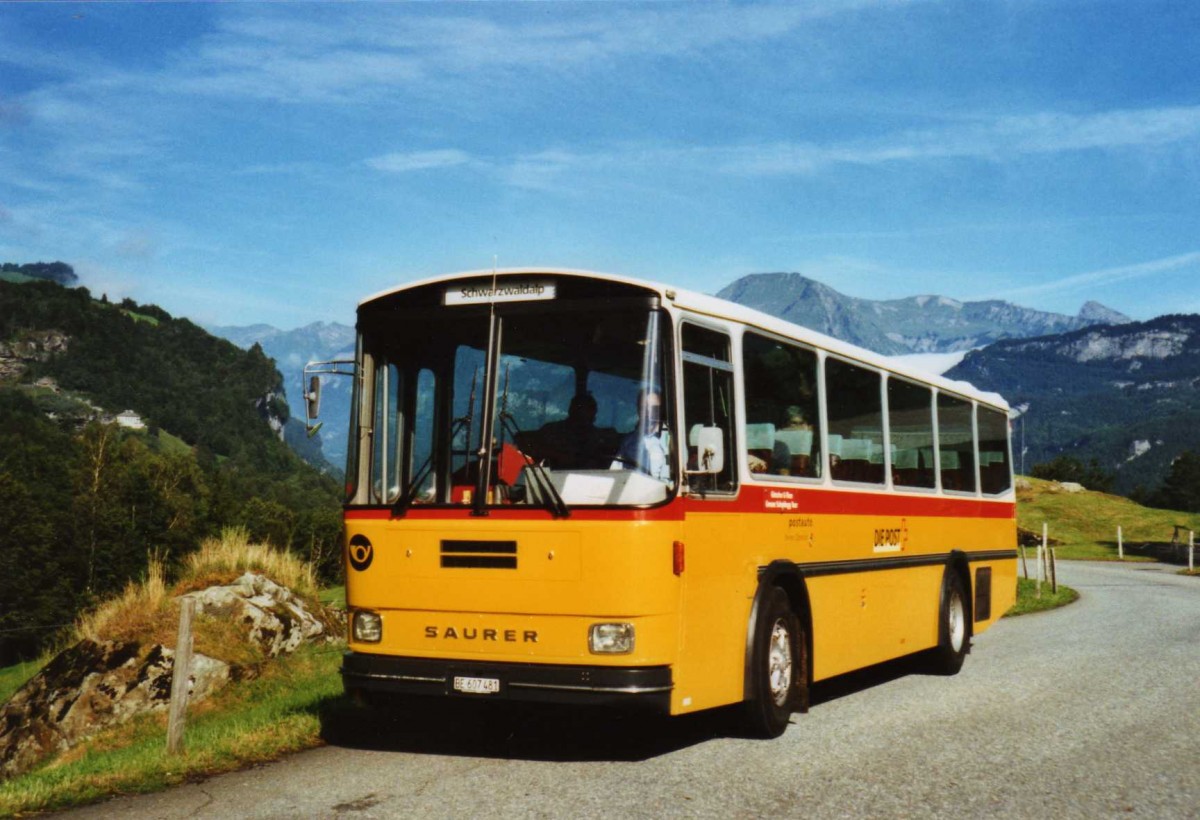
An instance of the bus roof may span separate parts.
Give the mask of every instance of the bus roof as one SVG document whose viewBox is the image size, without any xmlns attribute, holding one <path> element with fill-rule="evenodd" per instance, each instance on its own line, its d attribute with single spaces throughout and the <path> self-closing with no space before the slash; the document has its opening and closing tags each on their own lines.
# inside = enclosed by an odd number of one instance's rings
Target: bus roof
<svg viewBox="0 0 1200 820">
<path fill-rule="evenodd" d="M 1007 411 L 1010 405 L 997 393 L 978 390 L 968 382 L 952 380 L 913 368 L 891 358 L 746 306 L 701 293 L 653 281 L 587 270 L 546 267 L 515 268 L 472 270 L 434 276 L 375 293 L 360 301 L 359 306 L 408 290 L 469 277 L 497 276 L 502 277 L 539 275 L 593 278 L 637 286 L 656 292 L 665 303 L 696 313 L 740 323 L 797 340 L 838 355 L 861 362 L 916 381 L 926 383 Z"/>
</svg>

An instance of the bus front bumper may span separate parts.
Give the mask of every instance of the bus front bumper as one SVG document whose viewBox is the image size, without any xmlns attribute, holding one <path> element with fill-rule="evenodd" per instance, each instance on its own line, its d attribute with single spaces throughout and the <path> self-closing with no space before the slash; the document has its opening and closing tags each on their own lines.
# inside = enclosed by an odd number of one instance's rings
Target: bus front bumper
<svg viewBox="0 0 1200 820">
<path fill-rule="evenodd" d="M 347 693 L 459 697 L 481 700 L 493 699 L 564 704 L 647 707 L 668 714 L 673 685 L 670 666 L 618 667 L 483 662 L 374 655 L 347 651 L 344 655 L 341 672 Z"/>
</svg>

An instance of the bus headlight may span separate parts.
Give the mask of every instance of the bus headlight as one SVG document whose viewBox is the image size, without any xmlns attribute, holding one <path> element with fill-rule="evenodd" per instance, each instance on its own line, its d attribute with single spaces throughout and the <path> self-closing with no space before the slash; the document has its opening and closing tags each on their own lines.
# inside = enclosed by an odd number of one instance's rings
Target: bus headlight
<svg viewBox="0 0 1200 820">
<path fill-rule="evenodd" d="M 352 634 L 355 641 L 367 643 L 377 643 L 381 641 L 382 635 L 382 620 L 379 614 L 373 612 L 356 610 L 353 615 Z"/>
<path fill-rule="evenodd" d="M 594 654 L 628 654 L 634 651 L 635 633 L 634 625 L 629 623 L 599 623 L 591 625 L 589 633 L 589 650 Z"/>
</svg>

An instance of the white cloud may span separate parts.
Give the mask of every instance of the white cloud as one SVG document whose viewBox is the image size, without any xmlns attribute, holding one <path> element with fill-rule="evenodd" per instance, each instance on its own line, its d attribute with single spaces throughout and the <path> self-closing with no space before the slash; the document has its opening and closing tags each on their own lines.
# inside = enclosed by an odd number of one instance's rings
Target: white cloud
<svg viewBox="0 0 1200 820">
<path fill-rule="evenodd" d="M 1167 273 L 1194 268 L 1200 273 L 1200 251 L 1182 254 L 1135 264 L 1108 268 L 1077 274 L 1045 283 L 1008 290 L 998 294 L 998 298 L 1023 297 L 1063 291 L 1069 291 L 1143 279 Z"/>
<path fill-rule="evenodd" d="M 1024 155 L 1148 147 L 1195 141 L 1200 137 L 1200 106 L 1107 111 L 1086 115 L 1049 112 L 989 118 L 942 128 L 900 132 L 879 140 L 837 144 L 799 143 L 779 143 L 703 149 L 724 173 L 751 175 L 810 174 L 830 166 L 845 164 L 866 165 L 958 158 L 998 161 Z"/>
<path fill-rule="evenodd" d="M 394 173 L 402 173 L 451 167 L 470 163 L 471 157 L 466 153 L 455 148 L 438 150 L 390 153 L 365 160 L 367 165 L 377 170 Z"/>
</svg>

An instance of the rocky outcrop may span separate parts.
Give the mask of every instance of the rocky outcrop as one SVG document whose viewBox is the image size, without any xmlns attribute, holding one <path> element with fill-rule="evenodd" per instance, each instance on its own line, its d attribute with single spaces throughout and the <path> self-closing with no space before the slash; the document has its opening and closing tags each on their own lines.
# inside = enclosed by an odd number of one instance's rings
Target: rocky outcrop
<svg viewBox="0 0 1200 820">
<path fill-rule="evenodd" d="M 12 697 L 0 713 L 0 778 L 21 773 L 49 753 L 67 750 L 83 738 L 143 713 L 166 709 L 169 704 L 174 651 L 156 644 L 146 653 L 137 642 L 84 640 L 56 656 L 44 669 Z M 189 678 L 191 700 L 200 700 L 225 683 L 230 675 L 229 665 L 202 655 L 193 655 L 193 675 Z"/>
<path fill-rule="evenodd" d="M 31 362 L 44 362 L 52 355 L 66 352 L 70 338 L 58 330 L 37 330 L 23 333 L 16 338 L 8 341 L 0 341 L 0 382 L 16 380 L 23 376 Z"/>
<path fill-rule="evenodd" d="M 270 391 L 255 401 L 255 406 L 260 416 L 268 425 L 276 437 L 282 441 L 284 437 L 284 430 L 288 417 L 287 406 L 282 394 Z"/>
<path fill-rule="evenodd" d="M 292 652 L 303 643 L 328 637 L 324 624 L 305 608 L 303 603 L 289 590 L 260 575 L 247 573 L 230 585 L 213 587 L 183 596 L 197 599 L 197 613 L 241 622 L 246 626 L 248 638 L 271 657 Z"/>
<path fill-rule="evenodd" d="M 167 710 L 169 703 L 175 651 L 159 644 L 146 646 L 134 641 L 103 641 L 83 640 L 58 655 L 0 709 L 0 779 L 18 775 L 49 755 L 66 751 L 91 735 L 142 714 Z M 246 640 L 257 645 L 268 658 L 293 651 L 303 643 L 329 638 L 329 629 L 289 590 L 260 575 L 247 573 L 230 585 L 212 587 L 185 595 L 196 600 L 197 615 L 242 623 Z M 214 658 L 194 653 L 189 681 L 190 701 L 197 702 L 244 675 L 246 671 Z"/>
</svg>

